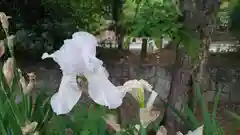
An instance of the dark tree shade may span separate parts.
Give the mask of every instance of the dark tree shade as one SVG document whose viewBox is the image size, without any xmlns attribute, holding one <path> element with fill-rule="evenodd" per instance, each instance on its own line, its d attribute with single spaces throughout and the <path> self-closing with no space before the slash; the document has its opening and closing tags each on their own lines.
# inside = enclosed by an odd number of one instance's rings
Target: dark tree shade
<svg viewBox="0 0 240 135">
<path fill-rule="evenodd" d="M 230 13 L 230 29 L 234 37 L 235 36 L 239 41 L 240 39 L 240 34 L 239 36 L 240 28 L 240 24 L 239 26 L 240 22 L 240 2 L 237 2 L 236 4 Z"/>
</svg>

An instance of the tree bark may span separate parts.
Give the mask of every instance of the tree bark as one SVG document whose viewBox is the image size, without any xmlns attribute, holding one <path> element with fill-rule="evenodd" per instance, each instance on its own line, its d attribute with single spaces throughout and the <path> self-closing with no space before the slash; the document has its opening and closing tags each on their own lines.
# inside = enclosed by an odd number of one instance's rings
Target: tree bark
<svg viewBox="0 0 240 135">
<path fill-rule="evenodd" d="M 191 70 L 189 67 L 189 62 L 187 58 L 183 52 L 176 47 L 176 58 L 173 71 L 172 72 L 172 78 L 169 95 L 168 96 L 168 104 L 172 105 L 174 108 L 181 112 L 183 108 L 182 108 L 185 103 L 186 105 L 188 98 L 188 94 L 187 94 L 189 89 L 188 86 L 189 81 L 191 78 Z M 164 117 L 165 117 L 165 123 L 166 127 L 168 130 L 168 135 L 175 135 L 180 128 L 180 122 L 175 115 L 171 108 L 167 107 Z"/>
<path fill-rule="evenodd" d="M 200 47 L 201 47 L 200 58 L 200 63 L 198 75 L 197 79 L 202 87 L 202 90 L 206 90 L 205 80 L 205 76 L 207 69 L 208 51 L 210 44 L 211 40 L 211 36 L 213 31 L 210 26 L 211 26 L 215 23 L 211 22 L 214 20 L 214 12 L 217 6 L 214 0 L 210 1 L 203 0 L 197 1 L 188 0 L 184 0 L 180 2 L 182 10 L 184 14 L 184 21 L 183 23 L 188 29 L 193 31 L 196 35 L 196 36 L 200 35 L 199 38 L 202 41 Z M 188 99 L 187 94 L 188 87 L 188 83 L 191 78 L 191 74 L 193 69 L 189 68 L 191 67 L 190 63 L 186 62 L 187 61 L 185 55 L 181 53 L 177 47 L 175 48 L 176 52 L 176 59 L 173 70 L 172 75 L 172 80 L 168 99 L 168 103 L 181 112 L 182 108 L 182 105 L 186 104 Z M 175 135 L 179 129 L 180 124 L 176 117 L 175 118 L 171 108 L 167 108 L 165 112 L 165 123 L 168 130 L 168 135 Z"/>
<path fill-rule="evenodd" d="M 201 41 L 200 46 L 199 59 L 198 57 L 199 62 L 197 68 L 197 72 L 192 76 L 196 77 L 193 79 L 198 82 L 200 84 L 200 88 L 202 92 L 206 91 L 209 87 L 208 83 L 209 81 L 207 69 L 207 64 L 209 53 L 209 46 L 210 48 L 212 34 L 214 33 L 216 25 L 215 20 L 216 14 L 215 14 L 217 10 L 219 7 L 219 2 L 216 0 L 207 1 L 205 0 L 194 1 L 188 0 L 183 0 L 181 3 L 181 7 L 185 14 L 184 25 L 185 26 L 193 32 L 195 32 L 197 38 Z M 195 65 L 193 65 L 194 67 L 195 69 Z"/>
<path fill-rule="evenodd" d="M 209 47 L 211 43 L 211 39 L 210 35 L 205 35 L 203 30 L 201 33 L 201 47 L 200 58 L 199 58 L 200 60 L 199 71 L 197 79 L 200 85 L 200 90 L 201 88 L 202 93 L 206 91 L 208 89 L 208 85 L 207 85 L 209 80 L 208 79 L 210 78 L 206 77 L 208 73 L 207 68 L 207 63 L 209 55 Z"/>
<path fill-rule="evenodd" d="M 123 49 L 124 34 L 122 28 L 121 24 L 119 23 L 120 17 L 120 16 L 122 13 L 123 4 L 123 0 L 114 0 L 113 2 L 112 15 L 113 19 L 115 22 L 115 34 L 117 35 L 115 35 L 117 39 L 118 47 L 118 49 Z"/>
<path fill-rule="evenodd" d="M 147 56 L 147 38 L 143 38 L 142 41 L 141 55 L 141 58 L 144 60 Z"/>
</svg>

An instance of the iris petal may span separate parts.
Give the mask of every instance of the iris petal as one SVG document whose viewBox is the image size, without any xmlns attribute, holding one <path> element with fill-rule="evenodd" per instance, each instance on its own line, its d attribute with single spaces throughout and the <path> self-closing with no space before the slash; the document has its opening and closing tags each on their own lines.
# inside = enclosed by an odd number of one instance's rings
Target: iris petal
<svg viewBox="0 0 240 135">
<path fill-rule="evenodd" d="M 64 114 L 65 114 L 71 111 L 74 106 L 78 101 L 81 96 L 82 92 L 79 88 L 76 81 L 76 76 L 74 75 L 64 75 L 62 78 L 60 86 L 58 92 L 53 95 L 51 99 L 51 105 L 53 110 L 57 115 Z"/>
</svg>

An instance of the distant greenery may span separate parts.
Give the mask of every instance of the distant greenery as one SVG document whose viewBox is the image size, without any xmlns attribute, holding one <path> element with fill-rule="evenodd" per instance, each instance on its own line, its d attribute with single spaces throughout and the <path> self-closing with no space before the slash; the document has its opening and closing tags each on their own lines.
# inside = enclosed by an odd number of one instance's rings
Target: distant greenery
<svg viewBox="0 0 240 135">
<path fill-rule="evenodd" d="M 33 56 L 38 57 L 42 54 L 43 51 L 52 51 L 58 49 L 62 44 L 63 40 L 70 37 L 73 32 L 80 30 L 85 30 L 93 33 L 97 31 L 101 26 L 105 24 L 105 18 L 111 18 L 111 0 L 92 0 L 88 1 L 80 0 L 73 0 L 69 1 L 65 0 L 35 0 L 33 1 L 14 0 L 10 1 L 5 1 L 0 3 L 0 7 L 7 15 L 12 16 L 11 23 L 11 28 L 10 32 L 16 34 L 16 41 L 18 45 L 16 47 L 18 53 L 23 54 L 22 52 L 26 51 Z M 2 39 L 5 35 L 1 32 L 0 36 Z"/>
<path fill-rule="evenodd" d="M 39 56 L 44 51 L 52 51 L 58 49 L 62 44 L 63 40 L 70 37 L 72 33 L 78 30 L 85 30 L 94 33 L 100 29 L 104 25 L 107 19 L 111 20 L 113 17 L 113 0 L 91 0 L 87 1 L 83 0 L 73 0 L 69 1 L 65 0 L 36 0 L 32 1 L 14 0 L 9 1 L 0 2 L 0 8 L 9 15 L 13 17 L 11 20 L 11 33 L 16 33 L 18 46 L 15 48 L 20 52 L 27 49 L 29 53 Z M 179 19 L 182 15 L 181 11 L 178 9 L 179 5 L 178 1 L 173 2 L 165 0 L 124 0 L 122 11 L 120 18 L 120 22 L 125 35 L 138 36 L 145 36 L 152 37 L 158 40 L 164 37 L 169 37 L 171 38 L 180 36 L 186 41 L 186 32 L 182 31 L 182 24 Z M 222 1 L 222 5 L 218 15 L 220 25 L 230 25 L 233 31 L 234 36 L 238 36 L 239 18 L 239 0 L 231 0 L 230 2 L 226 1 Z M 3 33 L 0 33 L 0 38 L 4 37 Z M 187 40 L 191 40 L 188 37 Z"/>
<path fill-rule="evenodd" d="M 230 25 L 230 29 L 234 37 L 235 36 L 239 41 L 240 39 L 239 33 L 240 31 L 240 25 L 239 27 L 240 19 L 240 1 L 238 0 L 231 0 L 230 7 L 229 15 L 230 17 L 230 22 L 229 20 Z"/>
<path fill-rule="evenodd" d="M 158 0 L 154 0 L 144 1 L 144 0 L 139 3 L 137 3 L 132 0 L 127 0 L 123 8 L 122 22 L 124 25 L 127 33 L 137 36 L 155 37 L 166 36 L 174 37 L 178 34 L 178 30 L 182 27 L 181 23 L 179 19 L 182 14 L 178 7 L 179 5 L 170 1 L 162 0 L 164 1 Z"/>
</svg>

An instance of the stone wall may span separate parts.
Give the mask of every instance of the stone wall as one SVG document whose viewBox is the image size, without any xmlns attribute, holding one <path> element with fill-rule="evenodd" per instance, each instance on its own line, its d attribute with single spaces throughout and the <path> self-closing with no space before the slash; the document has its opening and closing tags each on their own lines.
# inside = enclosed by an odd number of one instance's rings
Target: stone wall
<svg viewBox="0 0 240 135">
<path fill-rule="evenodd" d="M 209 101 L 213 101 L 216 94 L 219 89 L 221 92 L 221 101 L 224 102 L 232 102 L 236 103 L 240 102 L 240 97 L 239 99 L 240 93 L 240 89 L 239 91 L 240 85 L 240 68 L 230 67 L 232 68 L 228 68 L 214 67 L 216 68 L 211 68 L 210 67 L 209 72 L 211 76 L 210 85 L 211 90 L 210 88 L 209 91 L 206 92 L 206 95 Z"/>
<path fill-rule="evenodd" d="M 110 76 L 109 80 L 110 79 L 113 84 L 117 86 L 122 84 L 126 81 L 130 79 L 144 79 L 154 86 L 154 90 L 158 92 L 161 99 L 166 99 L 168 95 L 170 86 L 171 77 L 168 71 L 169 67 L 162 67 L 159 63 L 153 64 L 131 64 L 127 62 L 119 63 L 113 63 L 105 61 L 105 66 L 109 72 Z M 218 57 L 212 56 L 210 60 L 215 62 L 210 62 L 209 70 L 210 76 L 210 80 L 209 84 L 210 86 L 209 90 L 205 92 L 205 96 L 208 101 L 213 101 L 218 89 L 222 90 L 221 91 L 221 102 L 240 102 L 240 89 L 239 91 L 240 85 L 240 70 L 239 66 L 235 64 L 235 66 L 228 64 L 228 66 L 223 66 L 223 62 L 224 60 Z M 29 64 L 20 65 L 24 72 L 35 72 L 37 76 L 37 83 L 36 90 L 47 90 L 50 92 L 56 91 L 59 85 L 61 78 L 61 73 L 59 67 L 51 60 L 48 60 L 33 64 L 30 62 Z M 221 64 L 215 63 L 219 60 Z"/>
<path fill-rule="evenodd" d="M 153 85 L 154 89 L 159 92 L 160 96 L 165 99 L 168 94 L 168 91 L 170 83 L 170 76 L 168 72 L 163 68 L 159 67 L 156 65 L 141 65 L 141 67 L 134 66 L 131 71 L 128 63 L 116 64 L 111 64 L 107 63 L 109 64 L 105 64 L 110 76 L 109 78 L 113 84 L 117 86 L 122 84 L 126 81 L 130 79 L 144 79 L 148 81 L 149 81 L 149 83 Z M 53 91 L 57 89 L 60 83 L 61 77 L 61 72 L 58 66 L 52 63 L 46 62 L 42 62 L 35 65 L 29 66 L 20 66 L 24 73 L 25 72 L 35 72 L 37 76 L 37 82 L 36 89 L 40 90 L 44 89 Z M 54 66 L 49 66 L 49 65 L 53 65 Z"/>
</svg>

